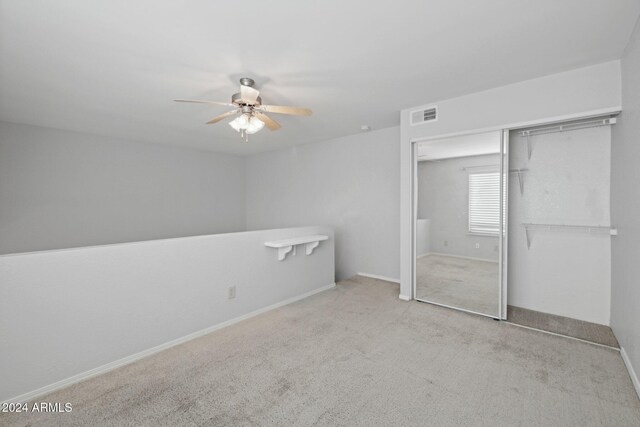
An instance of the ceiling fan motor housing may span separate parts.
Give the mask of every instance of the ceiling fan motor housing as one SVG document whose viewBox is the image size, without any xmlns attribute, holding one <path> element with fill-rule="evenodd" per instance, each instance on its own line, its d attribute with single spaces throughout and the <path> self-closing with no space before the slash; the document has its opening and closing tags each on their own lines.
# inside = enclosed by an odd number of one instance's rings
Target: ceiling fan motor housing
<svg viewBox="0 0 640 427">
<path fill-rule="evenodd" d="M 232 103 L 240 106 L 253 105 L 261 105 L 261 98 L 258 96 L 254 104 L 248 104 L 243 101 L 240 93 L 232 94 Z M 255 81 L 253 79 L 246 77 L 240 78 L 240 84 L 243 86 L 252 87 L 255 85 Z"/>
<path fill-rule="evenodd" d="M 240 79 L 240 84 L 244 86 L 254 87 L 255 81 L 252 79 L 247 77 L 244 77 Z"/>
<path fill-rule="evenodd" d="M 241 94 L 240 93 L 236 93 L 232 95 L 232 103 L 238 105 L 243 106 L 241 105 L 246 105 L 241 98 Z M 261 97 L 258 96 L 254 105 L 261 105 L 262 101 Z"/>
</svg>

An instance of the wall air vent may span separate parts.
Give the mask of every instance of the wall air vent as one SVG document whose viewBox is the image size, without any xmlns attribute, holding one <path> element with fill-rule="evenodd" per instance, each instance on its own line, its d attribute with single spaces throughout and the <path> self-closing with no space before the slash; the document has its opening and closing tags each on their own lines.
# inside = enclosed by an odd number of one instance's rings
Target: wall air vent
<svg viewBox="0 0 640 427">
<path fill-rule="evenodd" d="M 429 122 L 436 121 L 438 116 L 438 106 L 433 106 L 428 108 L 412 111 L 410 114 L 410 124 L 415 125 Z"/>
</svg>

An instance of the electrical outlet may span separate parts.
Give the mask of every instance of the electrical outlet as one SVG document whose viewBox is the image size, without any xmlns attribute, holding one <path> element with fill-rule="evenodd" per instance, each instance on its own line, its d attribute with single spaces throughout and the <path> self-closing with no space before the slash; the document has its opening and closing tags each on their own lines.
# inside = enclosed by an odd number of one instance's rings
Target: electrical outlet
<svg viewBox="0 0 640 427">
<path fill-rule="evenodd" d="M 443 246 L 447 247 L 445 246 L 448 246 L 448 241 L 446 240 L 444 240 L 443 245 Z"/>
<path fill-rule="evenodd" d="M 500 246 L 496 245 L 494 247 L 494 252 L 498 252 L 499 251 L 499 247 Z"/>
<path fill-rule="evenodd" d="M 235 286 L 230 286 L 228 289 L 228 299 L 232 299 L 236 297 L 236 286 L 234 285 Z"/>
<path fill-rule="evenodd" d="M 478 243 L 476 243 L 475 246 L 476 249 L 479 249 L 480 248 L 480 244 Z"/>
</svg>

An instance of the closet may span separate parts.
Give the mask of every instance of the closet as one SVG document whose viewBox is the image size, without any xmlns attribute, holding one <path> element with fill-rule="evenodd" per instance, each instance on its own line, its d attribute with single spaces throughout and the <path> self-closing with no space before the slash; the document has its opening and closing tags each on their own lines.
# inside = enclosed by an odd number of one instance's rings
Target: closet
<svg viewBox="0 0 640 427">
<path fill-rule="evenodd" d="M 506 227 L 506 209 L 501 209 L 506 200 L 508 160 L 506 150 L 506 134 L 501 131 L 487 132 L 427 140 L 417 144 L 416 167 L 416 249 L 414 293 L 416 300 L 448 307 L 498 319 L 506 319 L 506 300 L 504 274 L 505 269 Z"/>
<path fill-rule="evenodd" d="M 509 131 L 509 167 L 510 181 L 508 203 L 509 216 L 508 281 L 509 285 L 508 308 L 508 321 L 602 343 L 613 346 L 618 346 L 609 330 L 611 283 L 611 239 L 617 232 L 610 222 L 610 176 L 611 126 L 615 124 L 615 118 L 599 118 Z"/>
</svg>

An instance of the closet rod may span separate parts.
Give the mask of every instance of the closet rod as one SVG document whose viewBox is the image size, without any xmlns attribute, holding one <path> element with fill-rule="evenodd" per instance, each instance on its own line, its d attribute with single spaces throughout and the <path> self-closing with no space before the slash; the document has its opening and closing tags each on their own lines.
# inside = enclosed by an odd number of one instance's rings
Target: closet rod
<svg viewBox="0 0 640 427">
<path fill-rule="evenodd" d="M 545 134 L 562 132 L 581 129 L 612 125 L 616 123 L 616 118 L 606 118 L 595 120 L 585 121 L 577 123 L 564 124 L 528 130 L 524 130 L 519 133 L 523 137 L 528 137 Z"/>
<path fill-rule="evenodd" d="M 525 230 L 527 245 L 528 250 L 531 246 L 533 235 L 530 233 L 534 230 L 559 231 L 579 231 L 591 233 L 596 232 L 605 232 L 611 236 L 615 236 L 619 233 L 616 228 L 609 225 L 580 225 L 558 224 L 528 223 L 521 223 Z"/>
<path fill-rule="evenodd" d="M 494 172 L 498 172 L 500 168 L 500 164 L 491 164 L 487 165 L 469 166 L 461 168 L 462 171 L 481 171 Z"/>
<path fill-rule="evenodd" d="M 553 230 L 578 230 L 590 232 L 593 231 L 609 231 L 611 235 L 617 235 L 617 229 L 609 225 L 584 225 L 562 224 L 531 223 L 522 223 L 523 227 L 532 229 L 537 228 L 545 229 L 550 231 Z"/>
</svg>

